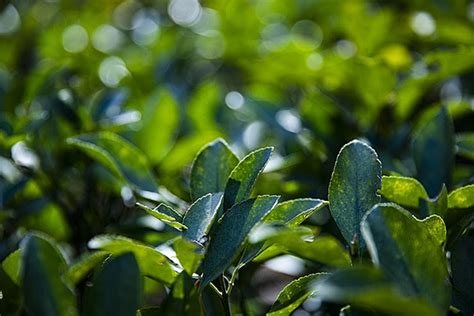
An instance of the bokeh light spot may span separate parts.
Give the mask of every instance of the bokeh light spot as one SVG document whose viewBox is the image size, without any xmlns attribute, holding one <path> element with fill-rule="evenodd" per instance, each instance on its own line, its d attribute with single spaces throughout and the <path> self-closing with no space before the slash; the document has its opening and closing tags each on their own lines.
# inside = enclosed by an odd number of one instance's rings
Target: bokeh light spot
<svg viewBox="0 0 474 316">
<path fill-rule="evenodd" d="M 88 36 L 87 32 L 83 26 L 75 24 L 68 27 L 63 31 L 62 38 L 62 43 L 63 47 L 67 52 L 72 53 L 77 53 L 83 51 L 87 47 L 88 43 Z"/>
</svg>

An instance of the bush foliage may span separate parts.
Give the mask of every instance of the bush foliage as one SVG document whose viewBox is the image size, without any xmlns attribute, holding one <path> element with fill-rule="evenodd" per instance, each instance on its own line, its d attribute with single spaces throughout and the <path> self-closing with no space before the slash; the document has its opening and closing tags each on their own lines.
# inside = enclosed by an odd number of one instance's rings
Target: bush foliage
<svg viewBox="0 0 474 316">
<path fill-rule="evenodd" d="M 474 4 L 468 1 L 363 1 L 189 0 L 25 1 L 0 2 L 0 315 L 360 315 L 472 315 L 474 311 Z"/>
</svg>

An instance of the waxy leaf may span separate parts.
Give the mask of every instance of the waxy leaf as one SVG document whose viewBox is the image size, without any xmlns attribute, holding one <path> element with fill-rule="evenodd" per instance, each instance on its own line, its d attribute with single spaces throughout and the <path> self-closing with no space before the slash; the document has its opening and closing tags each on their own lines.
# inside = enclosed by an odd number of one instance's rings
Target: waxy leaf
<svg viewBox="0 0 474 316">
<path fill-rule="evenodd" d="M 415 134 L 412 146 L 412 150 L 415 163 L 417 170 L 417 177 L 426 189 L 429 196 L 434 197 L 441 191 L 443 183 L 449 187 L 451 183 L 451 177 L 454 166 L 454 130 L 452 121 L 446 109 L 442 107 L 438 114 L 419 130 Z"/>
<path fill-rule="evenodd" d="M 171 284 L 177 276 L 177 273 L 169 261 L 168 258 L 156 250 L 131 239 L 122 236 L 106 235 L 99 235 L 90 240 L 88 244 L 89 248 L 101 250 L 115 256 L 128 252 L 132 252 L 135 256 L 140 267 L 141 272 L 146 276 L 155 280 L 163 282 L 166 284 Z"/>
<path fill-rule="evenodd" d="M 61 278 L 61 274 L 66 270 L 67 266 L 66 262 L 56 245 L 48 238 L 34 234 L 26 236 L 21 245 L 22 258 L 21 259 L 21 282 L 25 307 L 29 315 L 78 315 L 76 307 L 76 299 L 73 292 L 64 284 Z"/>
<path fill-rule="evenodd" d="M 387 203 L 375 206 L 364 218 L 362 222 L 362 232 L 368 246 L 369 252 L 375 264 L 381 267 L 386 274 L 398 287 L 404 295 L 414 297 L 423 298 L 441 312 L 445 312 L 449 305 L 449 290 L 446 284 L 448 276 L 446 259 L 443 247 L 446 236 L 446 230 L 443 220 L 438 216 L 434 215 L 423 220 L 419 220 L 396 204 Z"/>
<path fill-rule="evenodd" d="M 469 208 L 474 206 L 474 184 L 472 184 L 457 189 L 448 194 L 448 208 Z"/>
<path fill-rule="evenodd" d="M 93 285 L 86 294 L 86 303 L 85 301 L 87 315 L 96 316 L 110 315 L 125 316 L 135 316 L 136 312 L 142 303 L 143 281 L 137 261 L 132 253 L 126 253 L 119 256 L 109 258 L 94 276 Z"/>
<path fill-rule="evenodd" d="M 186 229 L 185 225 L 181 223 L 182 219 L 182 216 L 171 208 L 164 204 L 160 204 L 153 209 L 147 206 L 140 203 L 136 204 L 150 215 L 161 221 L 166 224 L 178 230 Z"/>
<path fill-rule="evenodd" d="M 192 199 L 194 200 L 208 193 L 223 192 L 230 174 L 239 161 L 237 157 L 232 151 L 224 140 L 218 139 L 207 145 L 199 151 L 194 161 L 191 173 L 190 186 Z"/>
<path fill-rule="evenodd" d="M 101 132 L 93 134 L 89 134 L 68 138 L 67 143 L 77 147 L 96 160 L 101 163 L 117 176 L 127 182 L 135 188 L 140 190 L 156 192 L 158 188 L 153 176 L 150 171 L 147 159 L 143 153 L 132 144 L 116 134 L 109 132 Z"/>
<path fill-rule="evenodd" d="M 311 286 L 313 282 L 322 276 L 326 276 L 326 273 L 317 273 L 313 274 L 307 275 L 293 281 L 284 287 L 282 291 L 278 295 L 276 300 L 267 314 L 267 316 L 282 316 L 289 315 L 296 309 L 309 297 L 315 292 L 313 287 Z"/>
<path fill-rule="evenodd" d="M 340 270 L 334 273 L 319 277 L 313 284 L 313 290 L 323 301 L 341 304 L 350 304 L 355 307 L 367 311 L 382 313 L 384 315 L 404 315 L 409 316 L 413 315 L 434 316 L 434 315 L 441 316 L 442 314 L 421 299 L 402 296 L 395 286 L 386 278 L 382 272 L 373 268 L 363 267 L 356 267 L 344 270 Z"/>
<path fill-rule="evenodd" d="M 183 223 L 188 229 L 183 234 L 183 236 L 190 240 L 201 242 L 201 239 L 207 235 L 222 203 L 223 197 L 223 192 L 213 194 L 209 193 L 195 201 L 190 207 L 184 216 Z"/>
<path fill-rule="evenodd" d="M 455 138 L 456 144 L 456 150 L 457 154 L 464 157 L 469 159 L 474 160 L 474 133 L 464 133 L 460 134 L 457 134 Z"/>
<path fill-rule="evenodd" d="M 316 212 L 328 205 L 329 202 L 318 199 L 303 198 L 305 199 L 296 199 L 283 202 L 278 204 L 270 213 L 265 219 L 265 223 L 277 223 L 286 224 L 292 227 L 297 226 L 303 222 L 312 215 Z"/>
<path fill-rule="evenodd" d="M 370 210 L 373 206 L 379 202 L 380 198 L 377 194 L 377 190 L 381 188 L 381 164 L 375 151 L 366 144 L 357 140 L 355 140 L 342 147 L 338 155 L 329 186 L 329 207 L 332 215 L 344 238 L 350 244 L 355 239 L 359 240 L 361 252 L 364 248 L 364 241 L 361 237 L 360 228 L 360 222 L 365 213 Z"/>
<path fill-rule="evenodd" d="M 279 198 L 278 196 L 260 196 L 256 198 L 247 200 L 235 205 L 224 214 L 212 235 L 207 253 L 202 265 L 203 276 L 201 282 L 201 288 L 203 288 L 227 269 L 231 264 L 240 251 L 243 244 L 251 230 L 267 215 L 276 204 Z"/>
<path fill-rule="evenodd" d="M 242 159 L 232 171 L 226 184 L 224 198 L 224 211 L 225 211 L 237 203 L 244 201 L 249 197 L 256 180 L 261 171 L 262 171 L 271 155 L 273 148 L 267 147 L 252 152 Z"/>
<path fill-rule="evenodd" d="M 382 176 L 382 187 L 379 191 L 380 194 L 387 199 L 400 205 L 413 208 L 419 208 L 420 199 L 427 199 L 429 198 L 423 186 L 416 179 L 407 177 L 391 176 Z"/>
</svg>

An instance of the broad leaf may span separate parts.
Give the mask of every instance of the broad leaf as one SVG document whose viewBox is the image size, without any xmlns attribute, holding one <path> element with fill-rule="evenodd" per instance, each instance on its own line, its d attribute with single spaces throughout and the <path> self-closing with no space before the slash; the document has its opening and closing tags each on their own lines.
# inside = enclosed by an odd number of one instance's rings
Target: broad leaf
<svg viewBox="0 0 474 316">
<path fill-rule="evenodd" d="M 265 223 L 280 223 L 289 225 L 291 227 L 297 226 L 303 222 L 312 215 L 324 207 L 328 205 L 329 202 L 318 199 L 303 198 L 305 199 L 296 199 L 283 202 L 278 204 L 270 213 L 265 219 Z"/>
<path fill-rule="evenodd" d="M 448 194 L 448 208 L 469 208 L 474 206 L 474 184 L 472 184 L 457 189 Z"/>
<path fill-rule="evenodd" d="M 349 304 L 366 311 L 371 311 L 381 313 L 385 315 L 404 315 L 408 316 L 415 315 L 431 316 L 436 315 L 441 316 L 442 314 L 421 299 L 402 296 L 398 290 L 391 284 L 381 272 L 373 268 L 357 267 L 345 270 L 341 270 L 326 276 L 322 276 L 313 283 L 313 291 L 324 301 L 342 304 Z"/>
<path fill-rule="evenodd" d="M 360 222 L 365 213 L 370 210 L 373 206 L 379 202 L 380 198 L 376 191 L 381 188 L 381 164 L 375 151 L 366 144 L 358 140 L 354 140 L 343 147 L 339 152 L 329 186 L 329 206 L 331 213 L 343 236 L 349 245 L 355 238 L 360 244 L 360 253 L 365 248 L 364 241 L 361 237 L 360 228 Z"/>
<path fill-rule="evenodd" d="M 279 196 L 259 196 L 259 197 L 245 201 L 235 205 L 224 214 L 218 225 L 212 235 L 206 257 L 203 261 L 202 266 L 203 274 L 201 284 L 202 289 L 222 273 L 230 266 L 240 250 L 249 233 L 271 210 L 276 204 L 278 200 Z"/>
<path fill-rule="evenodd" d="M 183 236 L 190 240 L 201 242 L 201 239 L 207 235 L 221 206 L 223 198 L 223 193 L 221 193 L 208 194 L 195 201 L 190 207 L 184 216 L 183 223 L 188 229 L 183 234 Z"/>
<path fill-rule="evenodd" d="M 75 263 L 71 266 L 68 269 L 64 275 L 64 280 L 68 283 L 72 285 L 76 284 L 80 281 L 90 272 L 97 266 L 103 262 L 109 255 L 109 253 L 105 251 L 95 251 L 97 252 L 88 253 L 81 258 Z"/>
<path fill-rule="evenodd" d="M 224 203 L 224 211 L 225 211 L 237 203 L 244 201 L 249 197 L 256 180 L 261 171 L 262 171 L 271 155 L 273 148 L 267 147 L 252 152 L 242 159 L 232 171 L 225 186 Z"/>
<path fill-rule="evenodd" d="M 382 188 L 378 191 L 382 196 L 388 200 L 396 203 L 400 205 L 413 208 L 419 208 L 420 199 L 428 199 L 428 195 L 422 185 L 416 179 L 407 177 L 391 176 L 382 176 Z"/>
<path fill-rule="evenodd" d="M 324 273 L 317 273 L 313 274 L 307 275 L 293 281 L 284 287 L 282 291 L 278 295 L 277 299 L 266 316 L 280 316 L 288 315 L 296 309 L 309 297 L 313 294 L 314 290 L 311 284 L 316 280 L 322 276 L 327 275 Z"/>
<path fill-rule="evenodd" d="M 470 315 L 474 314 L 474 264 L 473 266 L 474 258 L 474 237 L 471 233 L 470 235 L 466 235 L 455 244 L 451 252 L 451 271 L 453 286 L 454 305 L 462 310 L 465 315 Z"/>
<path fill-rule="evenodd" d="M 134 316 L 142 302 L 143 282 L 139 267 L 137 261 L 132 253 L 126 253 L 119 256 L 109 258 L 94 276 L 93 284 L 86 294 L 86 314 L 93 316 L 111 315 L 124 316 Z"/>
<path fill-rule="evenodd" d="M 2 267 L 5 272 L 11 279 L 15 284 L 19 285 L 20 280 L 21 264 L 21 249 L 16 250 L 6 257 L 2 263 Z"/>
<path fill-rule="evenodd" d="M 56 245 L 50 240 L 40 235 L 33 234 L 26 236 L 21 245 L 22 258 L 21 259 L 21 283 L 23 294 L 25 307 L 29 315 L 78 315 L 76 307 L 76 299 L 73 292 L 64 284 L 61 278 L 61 274 L 66 270 L 67 266 L 66 262 Z"/>
<path fill-rule="evenodd" d="M 123 179 L 136 188 L 141 190 L 157 192 L 157 185 L 150 171 L 147 159 L 141 151 L 133 145 L 121 137 L 111 132 L 100 132 L 93 134 L 89 134 L 73 137 L 67 139 L 68 144 L 73 145 L 80 149 L 93 158 L 100 162 L 117 176 Z"/>
<path fill-rule="evenodd" d="M 194 200 L 208 193 L 223 192 L 225 188 L 228 177 L 239 161 L 237 157 L 232 151 L 224 140 L 218 139 L 207 145 L 199 151 L 194 161 L 191 173 L 190 186 L 192 199 Z"/>
<path fill-rule="evenodd" d="M 177 273 L 169 261 L 168 258 L 156 250 L 131 239 L 122 236 L 106 235 L 101 235 L 93 238 L 88 244 L 89 248 L 94 249 L 99 249 L 115 256 L 128 252 L 132 252 L 135 256 L 140 267 L 141 272 L 146 276 L 155 280 L 163 282 L 166 284 L 171 284 L 177 276 Z"/>
<path fill-rule="evenodd" d="M 185 225 L 181 223 L 182 219 L 181 215 L 166 205 L 164 204 L 160 204 L 153 209 L 141 203 L 137 203 L 137 205 L 144 210 L 150 215 L 161 221 L 166 224 L 178 230 L 186 229 Z"/>
<path fill-rule="evenodd" d="M 451 178 L 454 166 L 454 130 L 452 120 L 447 111 L 443 106 L 436 116 L 417 131 L 414 137 L 412 148 L 413 155 L 417 171 L 417 177 L 426 189 L 429 196 L 434 197 L 441 191 L 443 183 L 449 187 L 451 183 Z"/>
<path fill-rule="evenodd" d="M 422 221 L 418 220 L 408 212 L 395 204 L 378 204 L 364 218 L 362 222 L 362 231 L 372 258 L 375 264 L 383 269 L 388 277 L 392 280 L 405 295 L 415 297 L 423 298 L 441 312 L 445 312 L 449 305 L 449 290 L 447 286 L 447 264 L 443 246 L 446 236 L 446 231 L 444 223 L 440 217 L 434 215 Z"/>
<path fill-rule="evenodd" d="M 456 144 L 456 150 L 457 154 L 464 157 L 469 159 L 474 160 L 474 133 L 464 133 L 460 134 L 457 134 L 455 138 Z"/>
</svg>

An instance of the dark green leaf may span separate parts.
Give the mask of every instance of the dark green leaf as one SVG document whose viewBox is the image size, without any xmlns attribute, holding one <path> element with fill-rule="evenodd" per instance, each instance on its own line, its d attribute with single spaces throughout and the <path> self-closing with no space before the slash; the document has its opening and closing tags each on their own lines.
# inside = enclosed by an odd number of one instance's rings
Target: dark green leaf
<svg viewBox="0 0 474 316">
<path fill-rule="evenodd" d="M 232 151 L 224 140 L 218 139 L 206 145 L 206 146 L 199 151 L 194 161 L 191 173 L 190 186 L 192 199 L 194 200 L 208 193 L 223 192 L 225 188 L 228 177 L 239 161 L 237 157 Z"/>
<path fill-rule="evenodd" d="M 244 201 L 249 197 L 256 180 L 261 171 L 262 171 L 271 155 L 273 148 L 267 147 L 252 152 L 242 159 L 232 171 L 226 184 L 224 198 L 224 209 L 225 211 L 237 203 Z"/>
<path fill-rule="evenodd" d="M 354 140 L 343 147 L 339 152 L 329 186 L 329 205 L 331 213 L 343 236 L 349 244 L 355 239 L 359 241 L 360 245 L 360 251 L 364 250 L 364 242 L 361 237 L 360 228 L 360 222 L 365 213 L 370 210 L 373 206 L 379 202 L 380 198 L 377 194 L 377 190 L 381 188 L 381 164 L 375 151 L 366 144 L 358 140 Z"/>
<path fill-rule="evenodd" d="M 383 269 L 389 277 L 405 295 L 415 297 L 423 298 L 442 313 L 446 311 L 449 305 L 449 290 L 446 284 L 448 276 L 446 259 L 443 247 L 446 237 L 446 230 L 443 220 L 438 216 L 434 215 L 423 220 L 418 220 L 407 211 L 395 204 L 378 204 L 364 218 L 362 222 L 362 231 L 368 245 L 368 249 L 375 264 Z"/>
<path fill-rule="evenodd" d="M 272 306 L 267 316 L 279 316 L 288 315 L 301 305 L 307 298 L 311 296 L 314 290 L 310 284 L 322 276 L 327 275 L 324 273 L 315 273 L 300 278 L 293 281 L 283 288 L 283 289 L 279 294 L 275 302 Z"/>
<path fill-rule="evenodd" d="M 412 148 L 414 158 L 417 171 L 418 178 L 425 188 L 430 198 L 435 196 L 441 191 L 443 183 L 449 187 L 451 183 L 451 178 L 454 166 L 454 130 L 452 121 L 446 109 L 442 107 L 438 114 L 425 125 L 417 131 L 414 137 Z"/>
<path fill-rule="evenodd" d="M 472 235 L 466 235 L 455 244 L 451 252 L 451 265 L 454 299 L 455 303 L 454 305 L 462 310 L 465 315 L 474 315 L 474 264 L 473 266 L 474 258 L 474 236 Z"/>
<path fill-rule="evenodd" d="M 95 134 L 89 134 L 68 138 L 67 143 L 77 147 L 101 163 L 110 170 L 117 176 L 126 181 L 138 189 L 148 191 L 157 192 L 157 185 L 150 171 L 147 159 L 141 151 L 133 145 L 121 137 L 111 132 L 100 132 Z"/>
<path fill-rule="evenodd" d="M 132 253 L 126 253 L 119 256 L 109 258 L 94 276 L 93 285 L 86 295 L 86 314 L 93 316 L 113 315 L 120 316 L 135 316 L 138 309 L 142 301 L 142 293 L 143 291 L 142 278 L 137 261 Z"/>
<path fill-rule="evenodd" d="M 256 198 L 247 200 L 235 205 L 225 213 L 212 235 L 207 254 L 202 264 L 202 268 L 203 274 L 201 284 L 202 289 L 227 269 L 238 254 L 249 233 L 271 210 L 276 204 L 278 200 L 279 196 L 260 196 Z"/>
<path fill-rule="evenodd" d="M 66 262 L 59 250 L 50 239 L 35 234 L 31 234 L 26 237 L 22 243 L 21 248 L 22 255 L 21 264 L 21 281 L 24 300 L 26 311 L 31 315 L 77 315 L 76 300 L 73 292 L 65 285 L 61 279 L 61 274 L 66 270 L 67 266 Z"/>
<path fill-rule="evenodd" d="M 183 271 L 177 278 L 169 295 L 165 301 L 163 305 L 163 315 L 202 315 L 201 311 L 199 299 L 199 293 L 198 289 L 195 285 L 196 280 L 193 279 L 188 275 Z"/>
<path fill-rule="evenodd" d="M 167 257 L 156 250 L 131 239 L 122 236 L 106 235 L 95 236 L 87 245 L 92 249 L 99 249 L 115 256 L 128 252 L 132 252 L 135 256 L 140 266 L 141 272 L 146 276 L 156 280 L 164 282 L 166 284 L 171 284 L 177 276 L 177 273 L 172 266 Z"/>
<path fill-rule="evenodd" d="M 313 285 L 313 291 L 324 301 L 332 302 L 340 304 L 350 304 L 367 311 L 375 311 L 387 315 L 407 315 L 405 316 L 418 315 L 431 316 L 436 315 L 441 316 L 442 314 L 421 299 L 407 297 L 400 295 L 400 293 L 385 277 L 381 272 L 372 268 L 357 267 L 345 270 L 341 270 L 329 275 L 320 277 Z"/>
<path fill-rule="evenodd" d="M 201 242 L 201 239 L 208 234 L 216 216 L 218 214 L 218 210 L 222 207 L 223 192 L 213 194 L 209 193 L 195 201 L 190 207 L 184 216 L 183 223 L 187 228 L 183 235 L 186 238 L 197 242 Z"/>
<path fill-rule="evenodd" d="M 387 199 L 400 205 L 413 208 L 418 208 L 419 206 L 420 199 L 428 199 L 428 195 L 422 185 L 416 179 L 407 177 L 391 176 L 382 176 L 382 187 L 379 191 L 380 194 Z"/>
</svg>

